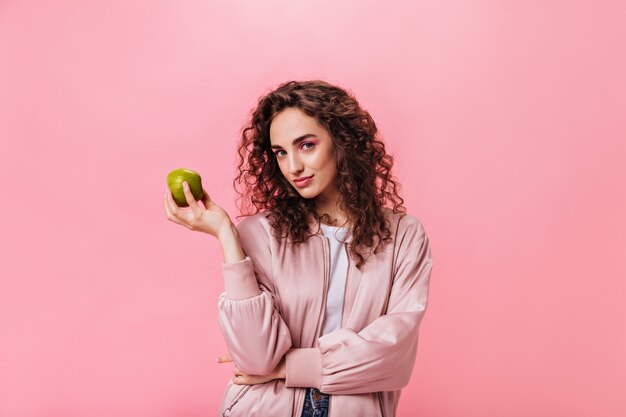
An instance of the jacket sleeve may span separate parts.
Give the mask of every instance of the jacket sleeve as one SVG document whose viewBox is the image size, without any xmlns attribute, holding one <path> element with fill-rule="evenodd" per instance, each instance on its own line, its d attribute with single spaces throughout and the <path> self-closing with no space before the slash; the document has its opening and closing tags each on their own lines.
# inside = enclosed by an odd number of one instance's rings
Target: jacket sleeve
<svg viewBox="0 0 626 417">
<path fill-rule="evenodd" d="M 222 263 L 222 270 L 225 282 L 225 290 L 218 299 L 219 325 L 234 363 L 245 375 L 269 375 L 292 345 L 290 332 L 282 317 L 273 284 L 268 274 L 271 269 L 271 256 L 269 242 L 265 229 L 256 221 L 248 218 L 240 222 L 237 227 L 246 257 L 243 261 L 231 263 Z"/>
<path fill-rule="evenodd" d="M 419 326 L 426 310 L 430 277 L 432 266 L 429 240 L 420 222 L 413 218 L 400 240 L 394 277 L 389 297 L 387 313 L 377 318 L 359 332 L 345 327 L 319 337 L 315 348 L 290 349 L 286 355 L 286 387 L 314 387 L 327 394 L 355 394 L 371 392 L 399 390 L 408 384 L 416 358 Z"/>
</svg>

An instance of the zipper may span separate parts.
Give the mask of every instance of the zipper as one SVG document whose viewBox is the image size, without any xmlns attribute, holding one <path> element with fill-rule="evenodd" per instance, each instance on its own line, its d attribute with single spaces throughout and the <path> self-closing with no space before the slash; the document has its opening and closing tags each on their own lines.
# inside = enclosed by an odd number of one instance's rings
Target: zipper
<svg viewBox="0 0 626 417">
<path fill-rule="evenodd" d="M 233 400 L 227 408 L 223 411 L 222 416 L 225 417 L 229 416 L 231 412 L 232 407 L 243 397 L 252 386 L 253 385 L 248 385 L 243 388 L 243 389 L 239 391 Z"/>
<path fill-rule="evenodd" d="M 347 320 L 346 314 L 345 313 L 347 301 L 346 298 L 347 291 L 349 287 L 350 271 L 351 264 L 350 255 L 348 251 L 348 247 L 346 243 L 344 243 L 344 247 L 347 257 L 348 264 L 346 277 L 346 281 L 344 289 L 344 300 L 342 308 L 341 328 L 343 328 L 344 327 Z"/>
<path fill-rule="evenodd" d="M 330 248 L 329 238 L 324 235 L 324 281 L 323 290 L 322 313 L 319 328 L 315 339 L 319 338 L 319 334 L 321 333 L 322 327 L 325 317 L 328 287 L 329 287 L 330 263 L 329 254 Z M 328 414 L 330 415 L 331 406 L 332 398 L 331 394 L 328 399 Z M 343 310 L 342 313 L 343 316 Z"/>
<path fill-rule="evenodd" d="M 324 273 L 323 294 L 322 305 L 319 322 L 316 330 L 315 339 L 316 340 L 319 338 L 325 316 L 326 302 L 327 296 L 329 268 L 329 244 L 327 236 L 323 236 L 323 243 Z"/>
<path fill-rule="evenodd" d="M 324 270 L 324 276 L 323 293 L 322 306 L 315 335 L 314 340 L 317 340 L 321 331 L 325 314 L 327 294 L 329 270 L 329 242 L 326 236 L 322 235 L 323 248 Z M 304 394 L 301 404 L 298 408 L 298 412 L 297 416 L 300 416 L 302 413 L 304 405 L 304 397 L 306 393 L 307 388 L 303 388 Z M 330 411 L 330 404 L 333 396 L 329 396 L 329 413 Z"/>
</svg>

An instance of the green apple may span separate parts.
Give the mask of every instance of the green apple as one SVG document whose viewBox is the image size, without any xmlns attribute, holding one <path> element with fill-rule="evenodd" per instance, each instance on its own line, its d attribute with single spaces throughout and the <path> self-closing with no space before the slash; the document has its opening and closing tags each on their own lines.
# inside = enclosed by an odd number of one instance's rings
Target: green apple
<svg viewBox="0 0 626 417">
<path fill-rule="evenodd" d="M 186 181 L 189 185 L 191 191 L 196 201 L 201 200 L 204 194 L 200 175 L 196 172 L 192 170 L 183 168 L 172 170 L 167 176 L 167 184 L 171 191 L 174 200 L 179 207 L 189 207 L 184 193 L 183 182 Z"/>
</svg>

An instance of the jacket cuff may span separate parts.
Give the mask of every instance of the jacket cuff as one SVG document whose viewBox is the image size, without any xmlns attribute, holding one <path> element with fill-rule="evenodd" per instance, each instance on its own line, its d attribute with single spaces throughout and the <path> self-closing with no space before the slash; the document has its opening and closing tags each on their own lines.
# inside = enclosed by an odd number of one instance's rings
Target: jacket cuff
<svg viewBox="0 0 626 417">
<path fill-rule="evenodd" d="M 226 298 L 237 300 L 251 298 L 261 294 L 255 275 L 251 258 L 248 255 L 244 260 L 230 263 L 226 263 L 222 262 L 222 270 L 225 284 Z"/>
<path fill-rule="evenodd" d="M 320 348 L 292 348 L 286 353 L 285 358 L 286 368 L 285 372 L 286 376 L 285 383 L 285 387 L 311 387 L 320 389 L 322 381 L 322 360 Z"/>
</svg>

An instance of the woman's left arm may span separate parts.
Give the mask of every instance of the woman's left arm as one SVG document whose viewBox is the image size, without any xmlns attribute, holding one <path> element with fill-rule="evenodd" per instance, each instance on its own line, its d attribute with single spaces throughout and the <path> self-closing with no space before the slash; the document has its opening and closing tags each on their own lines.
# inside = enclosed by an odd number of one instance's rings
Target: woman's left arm
<svg viewBox="0 0 626 417">
<path fill-rule="evenodd" d="M 429 240 L 421 223 L 413 217 L 401 241 L 398 254 L 398 265 L 390 294 L 387 313 L 374 321 L 357 333 L 353 329 L 343 328 L 326 334 L 318 338 L 317 346 L 313 348 L 290 349 L 286 354 L 286 387 L 315 387 L 326 394 L 355 394 L 382 391 L 392 391 L 400 389 L 408 384 L 416 358 L 419 326 L 426 310 L 430 277 L 432 268 Z"/>
</svg>

